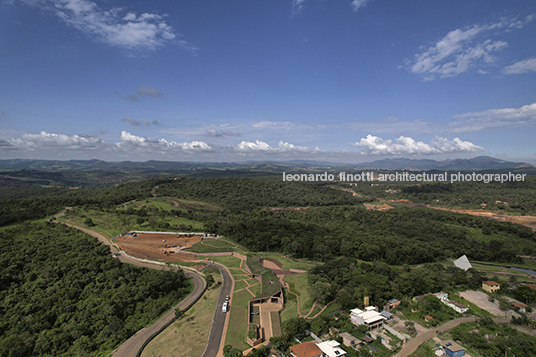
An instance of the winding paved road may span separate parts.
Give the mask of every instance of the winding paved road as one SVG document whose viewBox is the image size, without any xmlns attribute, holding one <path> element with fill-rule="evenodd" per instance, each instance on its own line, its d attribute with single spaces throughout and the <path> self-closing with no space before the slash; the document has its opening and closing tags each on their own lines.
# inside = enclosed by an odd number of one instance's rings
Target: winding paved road
<svg viewBox="0 0 536 357">
<path fill-rule="evenodd" d="M 202 270 L 213 267 L 218 269 L 222 276 L 222 285 L 216 306 L 209 338 L 206 349 L 201 357 L 216 357 L 221 348 L 223 348 L 222 343 L 224 339 L 225 325 L 228 318 L 229 312 L 225 313 L 222 312 L 222 305 L 228 295 L 231 297 L 229 309 L 232 309 L 232 294 L 231 294 L 233 282 L 228 270 L 222 265 L 217 263 L 212 263 Z"/>
<path fill-rule="evenodd" d="M 175 307 L 183 310 L 188 308 L 199 299 L 206 289 L 206 282 L 202 275 L 188 270 L 183 269 L 185 275 L 193 280 L 194 286 L 193 291 L 184 299 L 162 316 L 153 324 L 139 331 L 126 341 L 113 352 L 113 357 L 132 357 L 136 355 L 145 342 L 166 325 L 174 318 L 174 313 Z M 60 222 L 68 226 L 82 231 L 96 238 L 101 242 L 109 246 L 112 254 L 115 254 L 121 262 L 147 268 L 163 270 L 167 268 L 166 266 L 141 262 L 121 254 L 113 244 L 104 236 L 98 232 L 90 229 L 67 223 Z M 218 352 L 222 328 L 219 335 L 215 334 L 219 338 L 215 354 L 209 354 L 205 353 L 204 357 L 215 357 Z M 221 306 L 220 301 L 224 292 L 223 288 L 218 301 L 220 312 L 223 315 L 225 323 L 225 315 L 221 311 Z M 216 266 L 225 277 L 224 273 L 228 274 L 226 270 Z M 225 281 L 230 282 L 230 277 L 227 276 L 223 283 L 223 287 L 225 287 Z M 226 292 L 223 296 L 223 300 L 230 293 Z M 213 335 L 213 331 L 211 331 L 209 342 Z M 215 340 L 211 343 L 216 344 Z M 215 311 L 218 312 L 218 306 Z M 212 328 L 214 331 L 214 322 Z"/>
</svg>

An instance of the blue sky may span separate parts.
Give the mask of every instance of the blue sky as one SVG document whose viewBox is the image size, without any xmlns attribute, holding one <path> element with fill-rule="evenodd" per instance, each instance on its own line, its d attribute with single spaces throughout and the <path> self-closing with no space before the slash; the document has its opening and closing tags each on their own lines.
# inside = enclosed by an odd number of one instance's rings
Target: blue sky
<svg viewBox="0 0 536 357">
<path fill-rule="evenodd" d="M 274 0 L 266 1 L 236 0 L 160 1 L 15 0 L 0 2 L 0 158 L 72 159 L 202 161 L 284 160 L 300 159 L 357 162 L 397 157 L 447 159 L 488 155 L 509 160 L 536 163 L 536 1 L 512 1 Z"/>
</svg>

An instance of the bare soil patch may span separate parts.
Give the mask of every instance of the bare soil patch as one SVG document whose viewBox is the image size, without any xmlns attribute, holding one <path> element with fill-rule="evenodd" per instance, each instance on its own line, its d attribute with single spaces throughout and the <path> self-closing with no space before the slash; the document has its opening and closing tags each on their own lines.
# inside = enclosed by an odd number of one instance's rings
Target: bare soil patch
<svg viewBox="0 0 536 357">
<path fill-rule="evenodd" d="M 380 205 L 376 204 L 371 204 L 363 203 L 367 210 L 372 210 L 385 212 L 391 209 L 393 209 L 393 207 L 386 204 L 385 203 Z"/>
<path fill-rule="evenodd" d="M 489 301 L 489 296 L 483 292 L 478 291 L 466 290 L 468 291 L 458 293 L 458 295 L 469 301 L 474 304 L 496 316 L 504 317 L 506 312 L 501 310 L 497 301 L 493 302 Z M 508 318 L 512 313 L 516 317 L 520 315 L 512 311 L 508 311 Z"/>
<path fill-rule="evenodd" d="M 392 200 L 386 201 L 392 203 L 398 203 L 406 205 L 410 207 L 424 207 L 433 209 L 442 210 L 459 213 L 469 214 L 475 216 L 483 217 L 505 222 L 510 222 L 518 224 L 524 225 L 536 231 L 536 216 L 516 216 L 486 211 L 480 209 L 476 210 L 452 209 L 451 208 L 437 207 L 421 204 L 412 204 L 409 200 L 405 199 L 399 200 Z"/>
<path fill-rule="evenodd" d="M 187 252 L 179 251 L 179 247 L 190 247 L 202 240 L 202 235 L 195 235 L 190 237 L 180 236 L 177 234 L 151 233 L 137 233 L 137 236 L 125 235 L 119 237 L 115 239 L 116 244 L 124 251 L 128 254 L 135 257 L 143 259 L 174 261 L 181 262 L 198 261 L 197 255 Z M 169 254 L 163 254 L 165 250 Z"/>
</svg>

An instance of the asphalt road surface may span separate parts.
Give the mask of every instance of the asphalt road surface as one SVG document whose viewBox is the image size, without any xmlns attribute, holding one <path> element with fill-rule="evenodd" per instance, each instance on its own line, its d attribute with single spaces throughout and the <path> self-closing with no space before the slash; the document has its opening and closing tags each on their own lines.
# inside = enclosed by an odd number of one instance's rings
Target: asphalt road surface
<svg viewBox="0 0 536 357">
<path fill-rule="evenodd" d="M 185 275 L 193 281 L 194 285 L 193 291 L 184 299 L 165 314 L 158 319 L 155 323 L 139 331 L 115 350 L 113 354 L 114 357 L 134 357 L 142 346 L 152 335 L 158 331 L 170 321 L 174 318 L 174 311 L 176 307 L 182 310 L 188 307 L 200 297 L 205 290 L 206 283 L 204 278 L 201 275 L 184 269 Z M 112 254 L 116 254 L 118 259 L 122 262 L 148 268 L 163 270 L 167 268 L 166 266 L 141 262 L 130 258 L 120 253 L 115 246 L 113 246 L 107 238 L 101 234 L 93 230 L 78 226 L 65 223 L 68 226 L 80 230 L 97 238 L 101 242 L 109 246 Z M 230 291 L 230 279 L 227 275 L 228 292 L 223 296 L 224 301 L 226 296 Z M 222 288 L 218 302 L 221 315 L 221 306 L 220 302 L 224 290 Z M 217 267 L 223 274 L 228 274 L 223 268 Z M 217 356 L 214 354 L 206 354 L 206 356 Z M 217 354 L 219 346 L 219 339 L 216 351 Z M 224 279 L 223 287 L 226 287 Z M 221 340 L 221 331 L 219 337 Z"/>
<path fill-rule="evenodd" d="M 222 306 L 226 298 L 226 296 L 231 294 L 232 281 L 226 269 L 221 265 L 217 263 L 211 263 L 204 269 L 214 267 L 219 269 L 223 279 L 220 293 L 214 314 L 212 326 L 207 346 L 202 356 L 203 357 L 216 357 L 220 348 L 220 345 L 225 337 L 223 333 L 226 320 L 228 318 L 229 310 L 233 308 L 231 304 L 229 307 L 228 312 L 224 313 L 222 311 Z"/>
</svg>

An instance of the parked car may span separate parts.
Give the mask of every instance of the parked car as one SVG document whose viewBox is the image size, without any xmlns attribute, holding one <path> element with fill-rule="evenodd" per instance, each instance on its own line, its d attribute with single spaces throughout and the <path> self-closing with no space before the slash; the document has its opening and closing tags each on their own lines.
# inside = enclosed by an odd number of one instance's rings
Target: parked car
<svg viewBox="0 0 536 357">
<path fill-rule="evenodd" d="M 228 303 L 226 300 L 223 304 L 222 308 L 222 312 L 225 313 L 228 311 Z"/>
<path fill-rule="evenodd" d="M 253 315 L 257 315 L 260 313 L 257 311 L 251 311 L 251 314 Z"/>
</svg>

